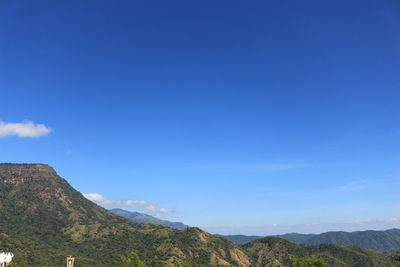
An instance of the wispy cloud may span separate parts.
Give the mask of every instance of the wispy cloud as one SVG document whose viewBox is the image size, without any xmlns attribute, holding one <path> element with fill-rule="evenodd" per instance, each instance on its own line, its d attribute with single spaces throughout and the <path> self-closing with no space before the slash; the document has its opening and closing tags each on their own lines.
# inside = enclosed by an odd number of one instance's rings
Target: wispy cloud
<svg viewBox="0 0 400 267">
<path fill-rule="evenodd" d="M 172 210 L 164 208 L 160 208 L 159 211 L 161 213 L 167 213 L 174 212 Z"/>
<path fill-rule="evenodd" d="M 353 181 L 351 182 L 336 188 L 335 192 L 336 191 L 341 192 L 356 191 L 360 190 L 365 189 L 367 185 L 367 181 L 365 180 L 359 180 L 357 181 Z"/>
<path fill-rule="evenodd" d="M 100 194 L 94 193 L 89 193 L 87 194 L 83 194 L 83 196 L 101 206 L 106 207 L 125 207 L 134 206 L 141 207 L 147 210 L 147 211 L 161 213 L 169 213 L 173 212 L 172 210 L 164 208 L 158 208 L 156 204 L 155 203 L 139 200 L 111 200 L 106 198 Z"/>
<path fill-rule="evenodd" d="M 0 121 L 0 138 L 2 138 L 10 136 L 15 136 L 25 138 L 35 138 L 47 135 L 48 134 L 52 131 L 51 128 L 48 127 L 42 124 L 36 124 L 30 121 L 25 121 L 21 123 L 9 123 L 2 121 Z"/>
</svg>

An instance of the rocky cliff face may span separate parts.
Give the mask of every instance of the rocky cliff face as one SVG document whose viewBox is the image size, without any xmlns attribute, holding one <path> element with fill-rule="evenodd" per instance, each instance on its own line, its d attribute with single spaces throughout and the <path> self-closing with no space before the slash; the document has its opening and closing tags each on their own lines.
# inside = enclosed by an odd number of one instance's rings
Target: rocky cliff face
<svg viewBox="0 0 400 267">
<path fill-rule="evenodd" d="M 0 181 L 3 183 L 14 184 L 18 184 L 40 180 L 48 179 L 52 179 L 58 175 L 53 168 L 47 165 L 43 164 L 16 164 L 4 163 L 0 165 Z"/>
</svg>

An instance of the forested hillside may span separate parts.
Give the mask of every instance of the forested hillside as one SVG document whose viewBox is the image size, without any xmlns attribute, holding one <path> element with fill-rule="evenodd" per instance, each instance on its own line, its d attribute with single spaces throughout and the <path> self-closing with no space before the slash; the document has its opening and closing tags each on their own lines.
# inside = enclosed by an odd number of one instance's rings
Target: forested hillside
<svg viewBox="0 0 400 267">
<path fill-rule="evenodd" d="M 284 266 L 293 266 L 302 259 L 312 258 L 325 261 L 332 266 L 396 266 L 394 260 L 376 256 L 366 250 L 354 247 L 333 245 L 310 247 L 297 245 L 278 238 L 266 238 L 241 246 L 225 239 L 207 233 L 197 228 L 188 228 L 182 231 L 146 223 L 136 223 L 115 215 L 90 201 L 73 188 L 50 167 L 42 164 L 0 164 L 0 207 L 1 211 L 0 230 L 0 249 L 15 253 L 14 266 L 63 266 L 66 255 L 76 256 L 76 266 L 121 266 L 120 256 L 129 254 L 133 251 L 149 266 L 238 266 L 245 267 Z"/>
</svg>

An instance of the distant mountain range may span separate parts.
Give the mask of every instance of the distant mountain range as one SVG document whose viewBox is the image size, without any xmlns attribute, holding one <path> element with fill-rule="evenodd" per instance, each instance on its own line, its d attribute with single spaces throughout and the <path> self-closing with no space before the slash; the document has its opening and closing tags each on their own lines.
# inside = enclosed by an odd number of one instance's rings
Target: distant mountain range
<svg viewBox="0 0 400 267">
<path fill-rule="evenodd" d="M 366 231 L 346 232 L 340 231 L 332 232 L 328 232 L 320 234 L 307 234 L 291 233 L 275 236 L 299 244 L 309 245 L 332 244 L 340 244 L 351 245 L 374 250 L 396 251 L 400 251 L 400 229 L 391 229 L 384 231 Z M 172 228 L 179 230 L 183 230 L 190 227 L 180 222 L 171 222 L 166 220 L 162 220 L 144 213 L 126 211 L 122 209 L 117 208 L 110 210 L 113 214 L 124 217 L 135 222 L 144 223 L 149 223 Z M 231 235 L 230 235 L 216 235 L 225 238 L 237 244 L 242 245 L 264 237 L 264 236 Z"/>
<path fill-rule="evenodd" d="M 132 212 L 118 208 L 117 208 L 109 210 L 114 214 L 126 218 L 135 222 L 142 223 L 149 223 L 163 226 L 168 227 L 179 230 L 183 230 L 189 227 L 189 226 L 184 224 L 180 222 L 172 222 L 167 220 L 163 220 L 143 213 L 136 212 Z"/>
<path fill-rule="evenodd" d="M 367 231 L 345 232 L 340 231 L 332 232 L 328 232 L 320 234 L 304 234 L 292 233 L 276 236 L 298 244 L 312 245 L 329 244 L 343 244 L 356 246 L 369 249 L 377 250 L 396 251 L 400 251 L 400 229 L 391 229 L 384 231 Z M 238 244 L 244 244 L 264 237 L 260 236 L 232 235 L 226 235 L 221 236 Z"/>
<path fill-rule="evenodd" d="M 121 266 L 120 255 L 126 255 L 135 251 L 144 262 L 151 267 L 214 266 L 221 265 L 225 266 L 250 267 L 252 261 L 241 248 L 228 240 L 217 237 L 196 228 L 188 228 L 182 231 L 147 223 L 137 223 L 114 214 L 90 201 L 79 192 L 73 188 L 48 165 L 40 164 L 0 164 L 0 251 L 10 251 L 14 253 L 13 263 L 18 267 L 33 266 L 49 267 L 54 266 L 65 266 L 65 256 L 72 255 L 76 257 L 75 266 L 90 267 Z"/>
<path fill-rule="evenodd" d="M 265 237 L 243 245 L 238 245 L 226 239 L 208 233 L 196 228 L 190 227 L 180 231 L 170 228 L 147 223 L 138 223 L 116 215 L 88 200 L 79 192 L 73 188 L 49 166 L 42 164 L 0 164 L 0 251 L 12 251 L 15 256 L 12 263 L 19 267 L 30 266 L 48 267 L 53 266 L 65 266 L 65 256 L 72 255 L 76 257 L 75 266 L 92 267 L 121 266 L 120 256 L 134 252 L 150 267 L 180 267 L 184 266 L 195 267 L 222 267 L 266 267 L 319 266 L 342 267 L 352 266 L 373 267 L 392 267 L 399 266 L 400 262 L 397 258 L 378 255 L 368 250 L 354 246 L 333 244 L 313 246 L 299 245 L 277 237 Z"/>
</svg>

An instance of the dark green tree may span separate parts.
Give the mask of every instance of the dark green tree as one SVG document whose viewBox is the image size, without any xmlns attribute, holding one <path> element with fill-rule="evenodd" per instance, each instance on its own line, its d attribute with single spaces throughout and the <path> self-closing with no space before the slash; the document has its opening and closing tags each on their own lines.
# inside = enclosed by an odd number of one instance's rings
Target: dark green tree
<svg viewBox="0 0 400 267">
<path fill-rule="evenodd" d="M 147 266 L 140 258 L 135 252 L 131 252 L 128 256 L 120 256 L 121 260 L 121 266 L 124 267 L 147 267 Z"/>
<path fill-rule="evenodd" d="M 389 256 L 392 260 L 400 262 L 400 254 L 393 254 Z"/>
<path fill-rule="evenodd" d="M 293 266 L 296 267 L 329 267 L 329 265 L 327 261 L 323 259 L 317 258 L 301 258 L 294 256 L 291 257 L 293 264 Z"/>
</svg>

